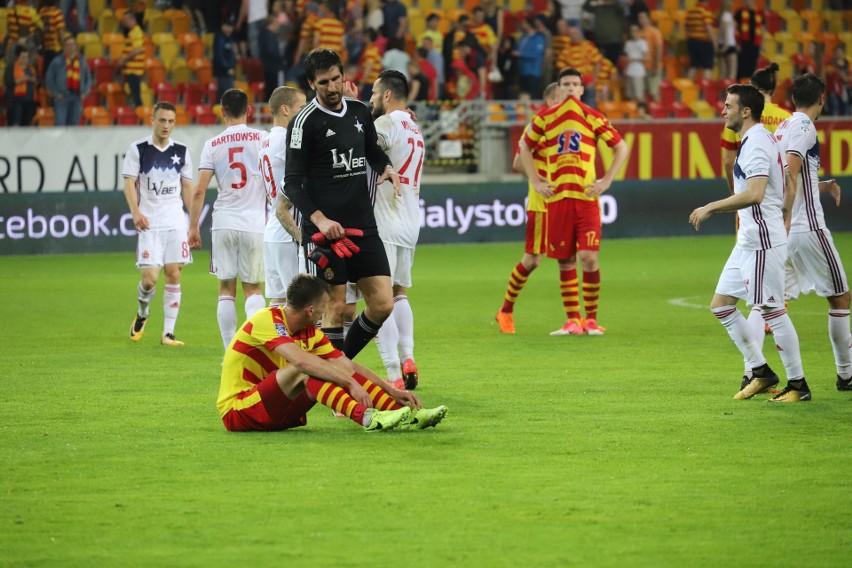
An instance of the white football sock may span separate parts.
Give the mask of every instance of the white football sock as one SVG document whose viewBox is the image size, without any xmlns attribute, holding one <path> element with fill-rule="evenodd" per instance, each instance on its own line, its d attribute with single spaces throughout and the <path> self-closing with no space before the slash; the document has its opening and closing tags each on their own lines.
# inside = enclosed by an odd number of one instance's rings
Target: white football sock
<svg viewBox="0 0 852 568">
<path fill-rule="evenodd" d="M 179 311 L 181 299 L 181 288 L 179 283 L 174 285 L 166 284 L 164 290 L 163 304 L 164 316 L 164 322 L 163 335 L 174 334 L 175 326 Z"/>
<path fill-rule="evenodd" d="M 798 380 L 804 378 L 803 367 L 800 352 L 798 335 L 784 307 L 779 308 L 766 308 L 762 315 L 772 330 L 774 339 L 787 375 L 788 381 Z"/>
<path fill-rule="evenodd" d="M 765 335 L 765 327 L 766 323 L 759 307 L 753 307 L 749 313 L 747 320 L 746 320 L 751 330 L 751 332 L 755 338 L 760 338 L 761 352 L 763 346 Z M 744 372 L 745 376 L 752 378 L 752 368 L 749 366 L 747 361 L 743 361 L 745 367 Z"/>
<path fill-rule="evenodd" d="M 833 309 L 829 309 L 828 329 L 834 355 L 838 375 L 843 379 L 849 379 L 852 375 L 852 334 L 850 331 L 850 310 Z"/>
<path fill-rule="evenodd" d="M 140 281 L 137 288 L 138 310 L 138 315 L 146 319 L 149 315 L 149 306 L 156 292 L 156 285 L 147 291 L 143 287 L 142 282 Z"/>
<path fill-rule="evenodd" d="M 253 315 L 259 310 L 264 308 L 266 303 L 264 296 L 261 294 L 254 294 L 245 298 L 245 307 L 246 319 L 249 319 Z"/>
<path fill-rule="evenodd" d="M 398 342 L 400 357 L 402 361 L 409 359 L 413 359 L 414 343 L 414 336 L 413 313 L 407 296 L 402 295 L 394 297 L 394 306 L 392 314 L 398 330 L 399 338 Z"/>
<path fill-rule="evenodd" d="M 234 297 L 230 296 L 219 296 L 217 307 L 217 318 L 225 350 L 228 346 L 236 333 L 237 320 L 237 316 Z"/>
<path fill-rule="evenodd" d="M 376 343 L 389 380 L 394 381 L 402 376 L 398 345 L 400 339 L 396 324 L 394 322 L 394 311 L 390 316 L 384 321 L 376 336 Z"/>
<path fill-rule="evenodd" d="M 748 366 L 752 369 L 760 367 L 767 363 L 761 351 L 761 343 L 754 337 L 746 320 L 739 311 L 735 305 L 716 308 L 712 308 L 711 311 L 725 328 L 733 341 L 742 354 Z"/>
</svg>

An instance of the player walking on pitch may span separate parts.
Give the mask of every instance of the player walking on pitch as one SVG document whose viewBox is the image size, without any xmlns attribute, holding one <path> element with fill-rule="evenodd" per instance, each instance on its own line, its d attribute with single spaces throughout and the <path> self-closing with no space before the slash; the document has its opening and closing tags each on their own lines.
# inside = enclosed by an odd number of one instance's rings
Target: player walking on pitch
<svg viewBox="0 0 852 568">
<path fill-rule="evenodd" d="M 342 343 L 343 351 L 351 359 L 378 333 L 379 328 L 392 311 L 393 297 L 388 259 L 377 229 L 370 193 L 367 165 L 380 174 L 379 182 L 391 179 L 395 190 L 399 194 L 399 178 L 386 155 L 378 145 L 376 131 L 368 108 L 361 101 L 343 97 L 343 70 L 340 57 L 329 49 L 315 49 L 305 60 L 306 77 L 317 95 L 294 119 L 288 132 L 287 163 L 284 192 L 303 216 L 303 229 L 318 246 L 311 255 L 320 276 L 332 285 L 330 310 L 322 322 L 332 342 L 342 342 L 342 313 L 345 309 L 346 281 L 355 282 L 365 298 L 366 308 L 356 319 Z"/>
<path fill-rule="evenodd" d="M 520 261 L 512 271 L 504 299 L 503 305 L 495 317 L 502 333 L 515 334 L 515 329 L 513 314 L 514 304 L 532 272 L 540 265 L 542 255 L 546 253 L 547 221 L 547 211 L 544 197 L 536 191 L 530 180 L 527 201 L 527 220 L 525 238 L 525 251 Z M 559 87 L 557 83 L 552 83 L 545 88 L 543 96 L 546 107 L 551 107 L 562 102 L 567 95 L 566 90 Z M 547 165 L 538 151 L 531 153 L 537 171 L 542 177 L 547 177 Z M 522 169 L 520 165 L 520 156 L 516 154 L 513 165 L 514 169 Z M 533 126 L 531 122 L 525 129 L 524 134 Z"/>
<path fill-rule="evenodd" d="M 814 123 L 820 116 L 826 100 L 825 85 L 822 79 L 810 72 L 794 79 L 791 91 L 796 110 L 792 117 L 784 121 L 776 131 L 779 148 L 786 157 L 788 179 L 783 210 L 789 215 L 788 256 L 786 268 L 786 299 L 796 299 L 798 295 L 813 292 L 827 299 L 829 305 L 828 331 L 834 355 L 837 372 L 836 389 L 843 391 L 852 391 L 852 336 L 850 332 L 850 294 L 845 271 L 826 224 L 820 198 L 820 191 L 829 191 L 834 194 L 839 205 L 840 188 L 834 180 L 819 182 L 818 173 L 820 166 L 820 145 Z"/>
<path fill-rule="evenodd" d="M 266 217 L 266 197 L 259 166 L 259 151 L 264 132 L 246 126 L 248 103 L 247 95 L 239 89 L 229 89 L 222 95 L 221 104 L 227 128 L 219 135 L 206 141 L 201 154 L 197 184 L 194 190 L 190 212 L 189 244 L 193 248 L 201 248 L 202 244 L 199 229 L 199 222 L 205 194 L 214 175 L 217 181 L 218 196 L 213 206 L 212 223 L 211 271 L 219 280 L 219 295 L 217 309 L 217 318 L 223 343 L 226 349 L 237 330 L 237 314 L 235 303 L 237 277 L 241 280 L 245 299 L 245 311 L 247 318 L 266 305 L 262 294 L 263 272 L 263 242 Z"/>
<path fill-rule="evenodd" d="M 408 81 L 401 72 L 393 70 L 382 71 L 372 87 L 371 103 L 379 147 L 386 152 L 399 176 L 401 195 L 397 195 L 391 182 L 386 181 L 377 188 L 375 212 L 379 233 L 389 260 L 393 289 L 393 310 L 382 326 L 377 336 L 378 348 L 390 382 L 401 380 L 394 384 L 412 390 L 417 386 L 419 378 L 414 358 L 414 336 L 413 313 L 406 293 L 412 285 L 411 275 L 416 244 L 419 236 L 420 224 L 419 193 L 423 162 L 425 155 L 425 143 L 419 128 L 405 109 L 409 91 Z"/>
<path fill-rule="evenodd" d="M 123 167 L 124 191 L 137 233 L 137 266 L 140 270 L 141 277 L 138 287 L 138 311 L 130 330 L 130 339 L 136 343 L 142 339 L 149 314 L 149 306 L 155 294 L 160 269 L 164 268 L 165 282 L 163 301 L 164 323 L 161 344 L 169 346 L 183 346 L 184 342 L 175 339 L 174 331 L 181 300 L 180 278 L 183 266 L 193 261 L 187 239 L 187 226 L 183 206 L 189 207 L 193 170 L 191 156 L 187 146 L 170 138 L 176 119 L 176 106 L 167 102 L 159 102 L 153 107 L 153 134 L 132 143 L 125 155 Z"/>
<path fill-rule="evenodd" d="M 763 335 L 755 332 L 737 308 L 738 299 L 744 299 L 748 305 L 760 306 L 764 319 L 769 323 L 788 377 L 788 386 L 770 401 L 777 402 L 810 401 L 811 394 L 803 373 L 798 336 L 784 306 L 784 266 L 787 255 L 787 238 L 782 211 L 784 188 L 785 164 L 774 137 L 759 123 L 765 100 L 758 89 L 750 85 L 735 84 L 728 88 L 723 115 L 727 127 L 737 132 L 742 139 L 739 154 L 734 165 L 734 195 L 698 208 L 691 213 L 689 221 L 698 230 L 701 224 L 715 212 L 736 211 L 740 221 L 737 242 L 724 267 L 711 303 L 711 310 L 725 328 L 751 369 L 752 375 L 744 377 L 740 391 L 733 397 L 738 400 L 747 399 L 771 389 L 779 382 L 778 376 L 770 369 L 762 353 Z"/>
<path fill-rule="evenodd" d="M 271 305 L 283 305 L 286 299 L 286 290 L 290 282 L 300 271 L 298 254 L 302 239 L 301 232 L 292 203 L 284 197 L 281 191 L 285 170 L 287 125 L 306 103 L 305 93 L 292 87 L 283 86 L 275 89 L 269 99 L 269 107 L 273 117 L 273 127 L 261 143 L 259 167 L 262 173 L 268 199 L 272 206 L 274 214 L 269 216 L 264 235 L 264 260 L 266 293 Z"/>
</svg>

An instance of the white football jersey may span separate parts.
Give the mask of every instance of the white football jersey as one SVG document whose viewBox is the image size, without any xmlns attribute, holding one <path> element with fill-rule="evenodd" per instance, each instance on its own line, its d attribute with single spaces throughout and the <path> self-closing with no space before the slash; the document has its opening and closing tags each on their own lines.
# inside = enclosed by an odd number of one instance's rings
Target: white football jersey
<svg viewBox="0 0 852 568">
<path fill-rule="evenodd" d="M 379 145 L 387 154 L 400 177 L 401 197 L 394 196 L 392 183 L 388 180 L 382 183 L 377 192 L 374 209 L 380 236 L 383 241 L 400 246 L 414 248 L 419 237 L 420 225 L 419 192 L 425 154 L 425 143 L 419 128 L 407 112 L 397 110 L 376 119 L 375 124 Z"/>
<path fill-rule="evenodd" d="M 263 234 L 266 222 L 266 204 L 265 191 L 259 167 L 259 151 L 264 132 L 241 124 L 229 127 L 219 135 L 206 141 L 200 158 L 199 169 L 215 171 L 218 188 L 218 195 L 213 207 L 212 229 L 229 229 Z"/>
<path fill-rule="evenodd" d="M 286 156 L 286 145 L 287 129 L 280 126 L 274 126 L 262 141 L 259 157 L 259 167 L 263 177 L 267 198 L 271 206 L 269 217 L 266 224 L 264 242 L 292 242 L 293 238 L 282 226 L 275 214 L 278 199 L 282 191 L 284 180 Z M 291 206 L 290 211 L 291 215 L 296 215 L 295 209 Z M 298 217 L 295 218 L 298 224 Z"/>
<path fill-rule="evenodd" d="M 803 162 L 797 183 L 796 194 L 792 212 L 790 233 L 808 232 L 826 228 L 822 206 L 820 200 L 818 173 L 820 165 L 820 147 L 815 126 L 808 116 L 801 112 L 795 112 L 792 116 L 781 123 L 775 133 L 780 151 L 785 156 L 790 153 L 797 154 Z"/>
<path fill-rule="evenodd" d="M 138 203 L 140 211 L 149 220 L 149 229 L 154 231 L 175 229 L 185 232 L 187 228 L 186 217 L 184 213 L 182 195 L 182 179 L 193 180 L 193 168 L 189 149 L 182 143 L 171 140 L 166 148 L 161 149 L 154 145 L 152 135 L 131 144 L 124 158 L 122 175 L 126 178 L 135 178 L 138 191 Z"/>
<path fill-rule="evenodd" d="M 734 166 L 734 193 L 739 194 L 746 190 L 749 179 L 759 177 L 769 178 L 762 203 L 741 209 L 737 212 L 740 224 L 738 232 L 737 243 L 741 248 L 753 250 L 765 250 L 785 244 L 787 234 L 784 225 L 782 211 L 784 187 L 785 162 L 773 135 L 766 130 L 759 122 L 744 133 Z"/>
</svg>

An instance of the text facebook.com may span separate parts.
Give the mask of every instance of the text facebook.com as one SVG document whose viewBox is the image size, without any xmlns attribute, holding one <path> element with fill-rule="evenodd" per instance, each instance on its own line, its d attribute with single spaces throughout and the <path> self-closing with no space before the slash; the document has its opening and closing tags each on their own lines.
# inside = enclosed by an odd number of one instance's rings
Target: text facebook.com
<svg viewBox="0 0 852 568">
<path fill-rule="evenodd" d="M 0 239 L 39 239 L 50 238 L 54 239 L 104 237 L 128 237 L 137 235 L 132 216 L 129 212 L 117 216 L 104 212 L 96 205 L 90 210 L 70 215 L 60 213 L 42 214 L 28 207 L 25 214 L 18 215 L 0 216 Z M 202 224 L 209 211 L 210 206 L 206 204 L 203 209 L 200 222 Z"/>
</svg>

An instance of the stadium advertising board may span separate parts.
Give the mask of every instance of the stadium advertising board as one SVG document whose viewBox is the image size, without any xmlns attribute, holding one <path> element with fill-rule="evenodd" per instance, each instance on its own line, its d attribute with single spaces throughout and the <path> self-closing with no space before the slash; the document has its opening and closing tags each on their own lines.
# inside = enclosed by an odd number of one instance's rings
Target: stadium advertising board
<svg viewBox="0 0 852 568">
<path fill-rule="evenodd" d="M 614 122 L 614 126 L 622 135 L 631 151 L 629 158 L 618 179 L 650 180 L 655 179 L 712 179 L 722 176 L 722 150 L 720 146 L 720 136 L 724 126 L 721 120 L 715 121 L 646 121 Z M 821 147 L 821 176 L 838 177 L 852 175 L 852 120 L 822 118 L 816 123 Z M 598 171 L 611 162 L 613 153 L 606 145 L 599 145 Z M 517 143 L 521 132 L 521 128 L 512 130 L 510 141 L 513 149 Z"/>
<path fill-rule="evenodd" d="M 122 191 L 78 193 L 25 193 L 0 196 L 0 255 L 10 255 L 133 251 L 136 243 L 134 227 Z M 525 203 L 527 188 L 526 183 L 477 184 L 465 186 L 429 184 L 428 179 L 421 192 L 421 243 L 439 243 L 523 241 L 525 226 Z M 694 208 L 727 195 L 725 181 L 715 180 L 691 180 L 686 187 L 683 180 L 627 181 L 616 183 L 601 199 L 604 238 L 621 238 L 696 235 L 687 219 Z M 823 205 L 829 227 L 836 231 L 852 231 L 852 199 L 845 199 L 838 208 L 824 194 Z M 718 214 L 702 225 L 701 234 L 733 234 L 733 214 Z M 202 215 L 202 233 L 205 246 L 209 248 L 210 209 L 216 193 L 209 192 Z M 838 179 L 841 186 L 852 187 L 852 177 Z"/>
</svg>

